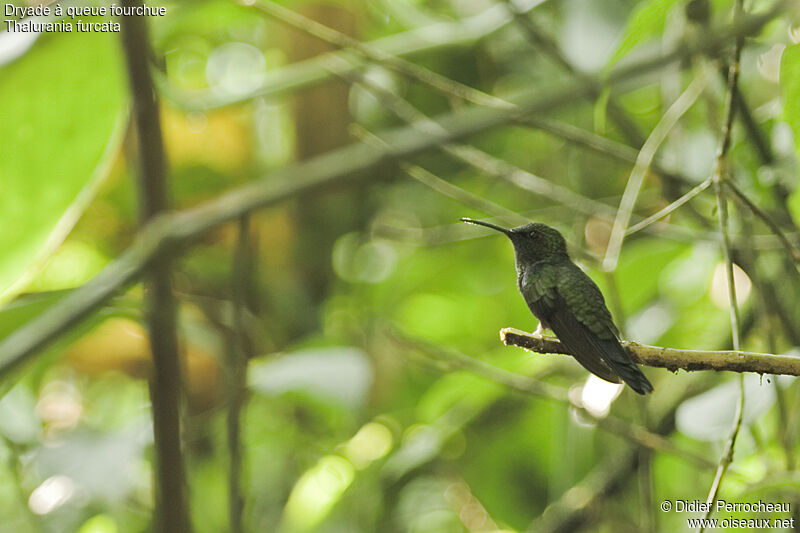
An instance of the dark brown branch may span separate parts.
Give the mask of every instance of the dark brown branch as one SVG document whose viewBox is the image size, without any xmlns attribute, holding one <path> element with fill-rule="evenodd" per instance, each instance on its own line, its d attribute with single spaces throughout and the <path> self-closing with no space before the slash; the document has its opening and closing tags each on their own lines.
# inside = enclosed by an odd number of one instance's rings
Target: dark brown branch
<svg viewBox="0 0 800 533">
<path fill-rule="evenodd" d="M 146 293 L 146 312 L 154 369 L 150 382 L 155 452 L 155 486 L 156 530 L 165 533 L 183 533 L 191 530 L 185 494 L 185 480 L 180 435 L 181 374 L 176 329 L 176 306 L 172 292 L 169 254 L 163 254 L 153 260 L 149 269 L 150 278 Z M 166 170 L 157 101 L 149 71 L 148 60 L 150 50 L 144 17 L 124 16 L 121 20 L 122 36 L 133 102 L 133 110 L 138 138 L 139 160 L 140 220 L 144 226 L 168 208 Z M 140 0 L 124 0 L 126 6 L 141 6 Z"/>
<path fill-rule="evenodd" d="M 742 372 L 751 372 L 763 374 L 780 374 L 800 376 L 800 357 L 737 351 L 719 351 L 685 350 L 653 346 L 623 341 L 622 344 L 636 362 L 648 366 L 664 368 L 674 372 L 678 370 L 694 371 L 707 370 Z M 557 338 L 535 335 L 511 328 L 505 328 L 499 333 L 503 344 L 520 347 L 537 353 L 571 355 Z"/>
<path fill-rule="evenodd" d="M 234 256 L 232 287 L 233 299 L 233 331 L 228 364 L 228 409 L 226 422 L 229 454 L 228 493 L 229 497 L 229 527 L 231 533 L 240 533 L 244 531 L 242 518 L 244 507 L 244 498 L 241 485 L 242 454 L 241 429 L 241 417 L 247 397 L 246 380 L 247 363 L 253 354 L 252 345 L 248 335 L 244 317 L 249 297 L 254 291 L 253 274 L 254 263 L 249 216 L 243 216 L 239 222 L 239 231 L 237 247 Z"/>
</svg>

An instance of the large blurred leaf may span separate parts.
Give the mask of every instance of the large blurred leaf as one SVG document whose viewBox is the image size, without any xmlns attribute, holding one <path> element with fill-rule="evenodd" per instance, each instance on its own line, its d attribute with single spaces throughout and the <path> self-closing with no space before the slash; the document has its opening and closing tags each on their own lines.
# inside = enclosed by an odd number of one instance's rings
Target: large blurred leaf
<svg viewBox="0 0 800 533">
<path fill-rule="evenodd" d="M 793 130 L 796 153 L 800 156 L 800 44 L 796 44 L 786 48 L 783 52 L 781 59 L 780 74 L 780 83 L 784 102 L 783 113 L 783 118 Z M 800 223 L 800 186 L 794 191 L 789 200 L 790 211 L 796 223 Z"/>
<path fill-rule="evenodd" d="M 0 69 L 0 92 L 3 96 L 3 104 L 0 108 L 0 239 L 0 301 L 5 301 L 22 289 L 41 263 L 61 242 L 71 229 L 93 196 L 121 139 L 126 107 L 126 95 L 116 33 L 54 33 L 43 38 L 22 58 Z"/>
<path fill-rule="evenodd" d="M 628 21 L 625 32 L 617 49 L 608 64 L 613 64 L 623 57 L 637 45 L 662 31 L 668 14 L 671 8 L 677 0 L 649 0 L 638 4 L 632 13 Z"/>
<path fill-rule="evenodd" d="M 676 412 L 676 423 L 678 430 L 684 434 L 701 441 L 721 441 L 729 436 L 734 419 L 739 392 L 739 380 L 732 380 L 724 383 L 710 390 L 683 402 Z M 753 374 L 746 374 L 744 378 L 745 392 L 745 404 L 742 422 L 749 425 L 757 421 L 775 402 L 775 389 L 772 383 L 767 381 L 775 378 L 767 378 Z M 791 377 L 786 377 L 780 381 L 786 386 L 795 380 Z"/>
<path fill-rule="evenodd" d="M 33 453 L 32 461 L 38 475 L 44 478 L 52 476 L 65 476 L 71 479 L 84 495 L 93 500 L 111 503 L 118 503 L 123 501 L 133 489 L 139 488 L 143 480 L 140 471 L 133 467 L 151 440 L 149 432 L 145 430 L 147 421 L 144 417 L 130 422 L 127 427 L 112 432 L 104 433 L 80 429 L 60 438 L 58 443 L 54 445 L 42 446 Z"/>
</svg>

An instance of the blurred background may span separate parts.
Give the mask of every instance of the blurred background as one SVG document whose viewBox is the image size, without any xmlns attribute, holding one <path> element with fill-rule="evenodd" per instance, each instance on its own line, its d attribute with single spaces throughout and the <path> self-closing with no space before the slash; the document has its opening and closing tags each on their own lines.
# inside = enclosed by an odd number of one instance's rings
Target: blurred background
<svg viewBox="0 0 800 533">
<path fill-rule="evenodd" d="M 186 393 L 183 434 L 191 519 L 196 532 L 228 531 L 229 467 L 240 454 L 244 531 L 295 532 L 683 531 L 688 515 L 658 510 L 662 499 L 705 500 L 735 418 L 738 374 L 643 369 L 657 390 L 645 398 L 591 378 L 569 357 L 537 355 L 500 344 L 497 331 L 508 326 L 531 332 L 538 326 L 516 289 L 512 248 L 505 238 L 458 222 L 465 215 L 509 226 L 535 220 L 558 228 L 568 240 L 572 256 L 599 285 L 626 339 L 683 349 L 731 349 L 728 291 L 713 186 L 661 220 L 626 237 L 617 256 L 607 248 L 624 192 L 638 172 L 642 180 L 626 228 L 654 214 L 711 177 L 721 135 L 729 46 L 712 55 L 690 54 L 604 88 L 596 75 L 706 39 L 731 23 L 732 1 L 354 0 L 260 2 L 243 6 L 227 0 L 164 1 L 166 16 L 148 18 L 173 207 L 180 209 L 201 205 L 238 186 L 272 177 L 272 171 L 360 142 L 380 149 L 387 130 L 414 137 L 408 122 L 459 113 L 474 105 L 457 86 L 431 87 L 390 60 L 374 61 L 290 25 L 282 6 L 366 44 L 376 57 L 404 58 L 409 64 L 503 99 L 584 87 L 582 95 L 545 113 L 520 119 L 409 159 L 383 163 L 323 190 L 305 193 L 248 216 L 245 232 L 237 222 L 219 226 L 183 250 L 172 265 Z M 0 31 L 0 339 L 29 321 L 97 274 L 132 243 L 137 231 L 136 145 L 119 33 Z M 147 381 L 151 366 L 140 286 L 134 284 L 0 382 L 0 532 L 141 532 L 153 528 L 152 432 Z M 743 49 L 729 177 L 757 210 L 733 197 L 730 212 L 743 350 L 794 355 L 800 345 L 800 286 L 796 264 L 765 217 L 797 247 L 800 195 L 797 191 L 796 133 L 800 130 L 800 12 L 778 12 Z M 733 502 L 800 502 L 796 465 L 798 388 L 793 377 L 746 375 L 743 425 L 720 497 Z M 230 451 L 226 419 L 243 391 L 241 442 Z M 244 325 L 247 381 L 237 385 L 236 324 Z M 638 151 L 655 129 L 673 119 L 649 162 Z M 247 243 L 245 275 L 233 265 L 239 239 Z M 769 12 L 772 2 L 747 2 L 747 11 Z M 724 516 L 788 518 L 787 514 L 728 513 Z"/>
</svg>

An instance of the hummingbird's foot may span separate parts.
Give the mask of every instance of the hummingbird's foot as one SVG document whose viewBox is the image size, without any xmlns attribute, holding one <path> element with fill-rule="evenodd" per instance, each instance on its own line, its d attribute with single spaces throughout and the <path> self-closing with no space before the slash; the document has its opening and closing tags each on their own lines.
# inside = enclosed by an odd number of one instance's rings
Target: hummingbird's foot
<svg viewBox="0 0 800 533">
<path fill-rule="evenodd" d="M 546 326 L 540 321 L 536 329 L 532 334 L 534 336 L 543 337 L 556 338 L 554 333 L 550 328 Z M 546 334 L 547 330 L 551 332 L 550 335 Z"/>
</svg>

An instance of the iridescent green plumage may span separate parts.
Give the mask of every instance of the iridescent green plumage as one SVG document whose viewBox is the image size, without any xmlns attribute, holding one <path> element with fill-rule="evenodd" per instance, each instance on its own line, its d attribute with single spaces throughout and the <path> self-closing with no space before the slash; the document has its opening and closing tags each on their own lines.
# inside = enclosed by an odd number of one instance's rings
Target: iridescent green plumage
<svg viewBox="0 0 800 533">
<path fill-rule="evenodd" d="M 556 230 L 543 224 L 533 223 L 508 230 L 492 224 L 470 219 L 461 219 L 466 222 L 486 226 L 506 234 L 514 245 L 518 278 L 518 287 L 531 311 L 540 321 L 542 326 L 552 330 L 567 349 L 583 367 L 599 377 L 610 382 L 619 383 L 620 378 L 638 393 L 645 394 L 652 391 L 652 386 L 617 340 L 618 331 L 607 308 L 602 294 L 596 285 L 568 256 L 564 237 Z"/>
</svg>

